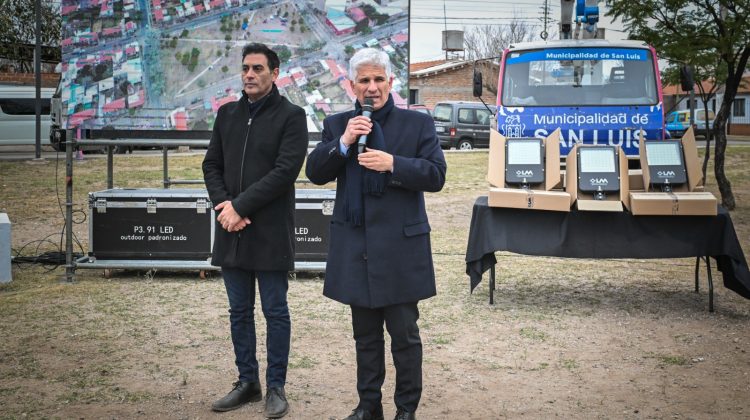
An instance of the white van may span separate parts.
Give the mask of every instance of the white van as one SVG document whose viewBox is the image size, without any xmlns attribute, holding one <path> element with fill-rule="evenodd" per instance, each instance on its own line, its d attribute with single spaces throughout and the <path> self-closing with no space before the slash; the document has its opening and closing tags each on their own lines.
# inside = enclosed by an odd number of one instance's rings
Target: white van
<svg viewBox="0 0 750 420">
<path fill-rule="evenodd" d="M 0 84 L 0 146 L 13 145 L 35 145 L 35 110 L 36 86 Z M 51 122 L 50 113 L 50 98 L 54 95 L 55 88 L 41 88 L 42 103 L 41 112 L 41 145 L 50 145 L 49 139 Z"/>
</svg>

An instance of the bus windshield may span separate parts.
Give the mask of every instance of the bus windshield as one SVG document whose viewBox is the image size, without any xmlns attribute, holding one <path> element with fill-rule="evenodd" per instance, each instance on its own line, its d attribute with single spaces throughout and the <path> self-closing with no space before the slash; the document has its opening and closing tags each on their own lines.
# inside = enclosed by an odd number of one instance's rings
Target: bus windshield
<svg viewBox="0 0 750 420">
<path fill-rule="evenodd" d="M 501 105 L 508 107 L 548 106 L 658 105 L 657 82 L 652 54 L 648 49 L 626 48 L 591 48 L 561 48 L 510 52 L 506 58 L 502 83 Z"/>
</svg>

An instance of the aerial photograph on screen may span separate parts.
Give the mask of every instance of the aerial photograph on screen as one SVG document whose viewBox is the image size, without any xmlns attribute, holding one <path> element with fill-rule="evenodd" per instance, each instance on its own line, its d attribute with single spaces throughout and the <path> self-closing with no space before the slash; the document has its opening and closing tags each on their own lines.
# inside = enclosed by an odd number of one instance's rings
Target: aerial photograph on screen
<svg viewBox="0 0 750 420">
<path fill-rule="evenodd" d="M 62 41 L 63 57 L 61 91 L 66 128 L 102 129 L 207 130 L 212 128 L 216 112 L 221 105 L 239 99 L 241 92 L 240 68 L 242 47 L 249 42 L 262 42 L 274 49 L 281 58 L 281 70 L 276 83 L 282 94 L 307 111 L 309 132 L 321 131 L 325 116 L 352 108 L 355 96 L 347 80 L 348 60 L 356 50 L 366 47 L 379 48 L 390 55 L 395 77 L 392 92 L 397 105 L 405 106 L 408 89 L 408 0 L 299 0 L 293 1 L 205 0 L 62 0 L 63 29 Z"/>
</svg>

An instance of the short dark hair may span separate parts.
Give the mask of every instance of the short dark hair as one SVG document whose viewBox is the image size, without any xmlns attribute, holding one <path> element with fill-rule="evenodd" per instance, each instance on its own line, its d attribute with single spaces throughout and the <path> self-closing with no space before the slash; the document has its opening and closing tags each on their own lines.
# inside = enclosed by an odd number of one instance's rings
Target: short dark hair
<svg viewBox="0 0 750 420">
<path fill-rule="evenodd" d="M 266 45 L 262 43 L 251 43 L 244 46 L 242 52 L 243 62 L 246 55 L 251 54 L 263 54 L 266 56 L 270 70 L 272 71 L 280 67 L 280 60 L 276 52 L 275 52 Z"/>
</svg>

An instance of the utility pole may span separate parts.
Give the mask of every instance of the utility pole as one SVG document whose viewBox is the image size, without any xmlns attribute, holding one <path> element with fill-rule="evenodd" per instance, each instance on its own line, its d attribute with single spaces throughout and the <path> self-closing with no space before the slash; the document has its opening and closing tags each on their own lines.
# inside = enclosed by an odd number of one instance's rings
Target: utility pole
<svg viewBox="0 0 750 420">
<path fill-rule="evenodd" d="M 546 41 L 548 37 L 548 31 L 547 31 L 549 20 L 549 13 L 550 11 L 549 4 L 548 0 L 545 0 L 543 6 L 541 6 L 542 8 L 543 18 L 542 16 L 543 29 L 541 33 L 540 34 L 540 38 Z"/>
<path fill-rule="evenodd" d="M 34 58 L 35 74 L 36 95 L 35 108 L 35 114 L 36 118 L 35 123 L 35 159 L 41 159 L 41 0 L 35 0 L 35 35 L 36 41 Z"/>
<path fill-rule="evenodd" d="M 443 37 L 444 37 L 443 41 L 443 45 L 447 45 L 447 17 L 445 0 L 444 1 L 444 28 Z M 448 50 L 446 47 L 445 54 L 445 60 L 448 61 Z"/>
</svg>

